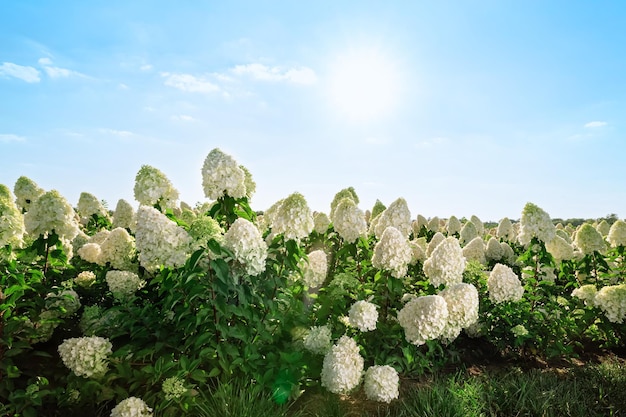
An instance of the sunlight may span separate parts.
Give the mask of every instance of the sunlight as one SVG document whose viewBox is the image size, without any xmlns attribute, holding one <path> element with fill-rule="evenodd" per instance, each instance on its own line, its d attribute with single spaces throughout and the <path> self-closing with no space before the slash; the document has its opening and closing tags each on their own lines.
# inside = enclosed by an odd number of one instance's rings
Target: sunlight
<svg viewBox="0 0 626 417">
<path fill-rule="evenodd" d="M 364 48 L 351 50 L 337 57 L 331 64 L 328 88 L 328 93 L 332 108 L 340 117 L 344 117 L 354 122 L 361 122 L 379 120 L 391 114 L 396 106 L 399 98 L 401 84 L 400 73 L 395 62 L 375 47 Z"/>
</svg>

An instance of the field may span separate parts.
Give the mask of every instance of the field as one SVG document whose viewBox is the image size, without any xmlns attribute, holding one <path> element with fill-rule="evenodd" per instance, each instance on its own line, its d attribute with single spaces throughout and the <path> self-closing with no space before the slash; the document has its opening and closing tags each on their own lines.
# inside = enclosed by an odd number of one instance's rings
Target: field
<svg viewBox="0 0 626 417">
<path fill-rule="evenodd" d="M 353 187 L 338 191 L 327 214 L 311 212 L 303 195 L 294 193 L 260 213 L 248 204 L 256 187 L 249 172 L 217 148 L 207 156 L 202 172 L 206 202 L 192 206 L 178 201 L 178 191 L 158 169 L 145 165 L 137 174 L 134 190 L 138 208 L 121 199 L 113 210 L 85 191 L 74 208 L 57 191 L 40 189 L 32 180 L 21 176 L 12 190 L 0 184 L 0 373 L 0 414 L 10 416 L 174 416 L 178 415 L 391 416 L 623 415 L 626 411 L 624 346 L 626 335 L 626 223 L 616 218 L 562 224 L 531 202 L 521 209 L 520 218 L 484 223 L 478 218 L 429 218 L 412 214 L 403 198 L 363 210 Z"/>
</svg>

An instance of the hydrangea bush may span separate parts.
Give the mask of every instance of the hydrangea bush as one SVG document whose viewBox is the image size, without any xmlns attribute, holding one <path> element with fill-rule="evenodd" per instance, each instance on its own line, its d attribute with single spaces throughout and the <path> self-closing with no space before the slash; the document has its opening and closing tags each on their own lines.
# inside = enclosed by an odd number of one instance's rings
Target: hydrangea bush
<svg viewBox="0 0 626 417">
<path fill-rule="evenodd" d="M 460 358 L 470 337 L 491 345 L 504 355 L 537 355 L 545 357 L 573 354 L 589 344 L 611 348 L 625 344 L 626 306 L 626 223 L 555 227 L 546 211 L 531 203 L 523 207 L 520 223 L 503 218 L 496 228 L 474 216 L 470 219 L 412 217 L 403 197 L 386 206 L 379 201 L 369 210 L 362 208 L 353 187 L 339 191 L 329 206 L 329 214 L 311 211 L 303 195 L 296 192 L 262 212 L 251 209 L 249 200 L 256 187 L 250 173 L 219 148 L 210 152 L 200 170 L 206 199 L 194 207 L 180 202 L 174 185 L 156 168 L 143 166 L 135 179 L 136 208 L 120 199 L 113 212 L 89 193 L 84 193 L 75 209 L 56 191 L 44 191 L 26 177 L 19 178 L 12 193 L 7 186 L 0 186 L 0 374 L 0 398 L 9 405 L 8 412 L 35 415 L 45 407 L 90 415 L 143 416 L 192 414 L 203 398 L 198 391 L 241 377 L 273 393 L 277 403 L 286 401 L 313 384 L 340 395 L 362 389 L 369 400 L 388 403 L 398 399 L 402 377 L 416 377 Z M 35 403 L 26 388 L 45 378 L 49 389 L 39 391 L 41 402 Z"/>
</svg>

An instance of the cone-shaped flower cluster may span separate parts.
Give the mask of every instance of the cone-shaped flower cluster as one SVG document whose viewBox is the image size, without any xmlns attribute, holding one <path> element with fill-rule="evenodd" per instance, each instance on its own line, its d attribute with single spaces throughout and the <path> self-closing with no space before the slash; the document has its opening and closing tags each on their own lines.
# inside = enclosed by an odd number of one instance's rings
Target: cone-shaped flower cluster
<svg viewBox="0 0 626 417">
<path fill-rule="evenodd" d="M 388 226 L 384 231 L 379 241 L 375 244 L 374 253 L 372 259 L 372 265 L 377 268 L 390 271 L 392 276 L 397 278 L 401 278 L 405 276 L 407 272 L 408 266 L 412 259 L 413 253 L 412 248 L 407 239 L 399 230 L 392 226 Z"/>
<path fill-rule="evenodd" d="M 435 248 L 431 255 L 424 263 L 423 268 L 424 272 L 429 279 L 433 286 L 438 287 L 442 284 L 448 286 L 462 281 L 462 275 L 465 269 L 466 262 L 461 248 L 457 239 L 453 237 L 448 237 Z"/>
<path fill-rule="evenodd" d="M 247 220 L 239 217 L 230 227 L 224 237 L 224 243 L 225 247 L 232 251 L 236 261 L 244 265 L 247 275 L 256 276 L 265 270 L 265 261 L 267 257 L 267 246 L 256 226 Z"/>
<path fill-rule="evenodd" d="M 349 392 L 360 384 L 364 366 L 364 359 L 360 356 L 359 348 L 354 339 L 344 335 L 338 341 L 324 357 L 323 366 L 321 374 L 321 383 L 323 387 L 336 394 L 341 394 Z"/>
</svg>

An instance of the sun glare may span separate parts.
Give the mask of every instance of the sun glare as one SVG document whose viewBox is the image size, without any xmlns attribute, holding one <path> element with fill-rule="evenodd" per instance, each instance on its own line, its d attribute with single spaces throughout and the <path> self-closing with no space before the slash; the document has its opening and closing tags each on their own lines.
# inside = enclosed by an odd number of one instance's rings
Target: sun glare
<svg viewBox="0 0 626 417">
<path fill-rule="evenodd" d="M 376 48 L 365 48 L 352 50 L 338 56 L 331 64 L 329 76 L 328 93 L 332 108 L 340 117 L 344 117 L 354 122 L 361 122 L 379 120 L 391 114 L 398 103 L 401 83 L 399 70 L 396 63 Z"/>
</svg>

